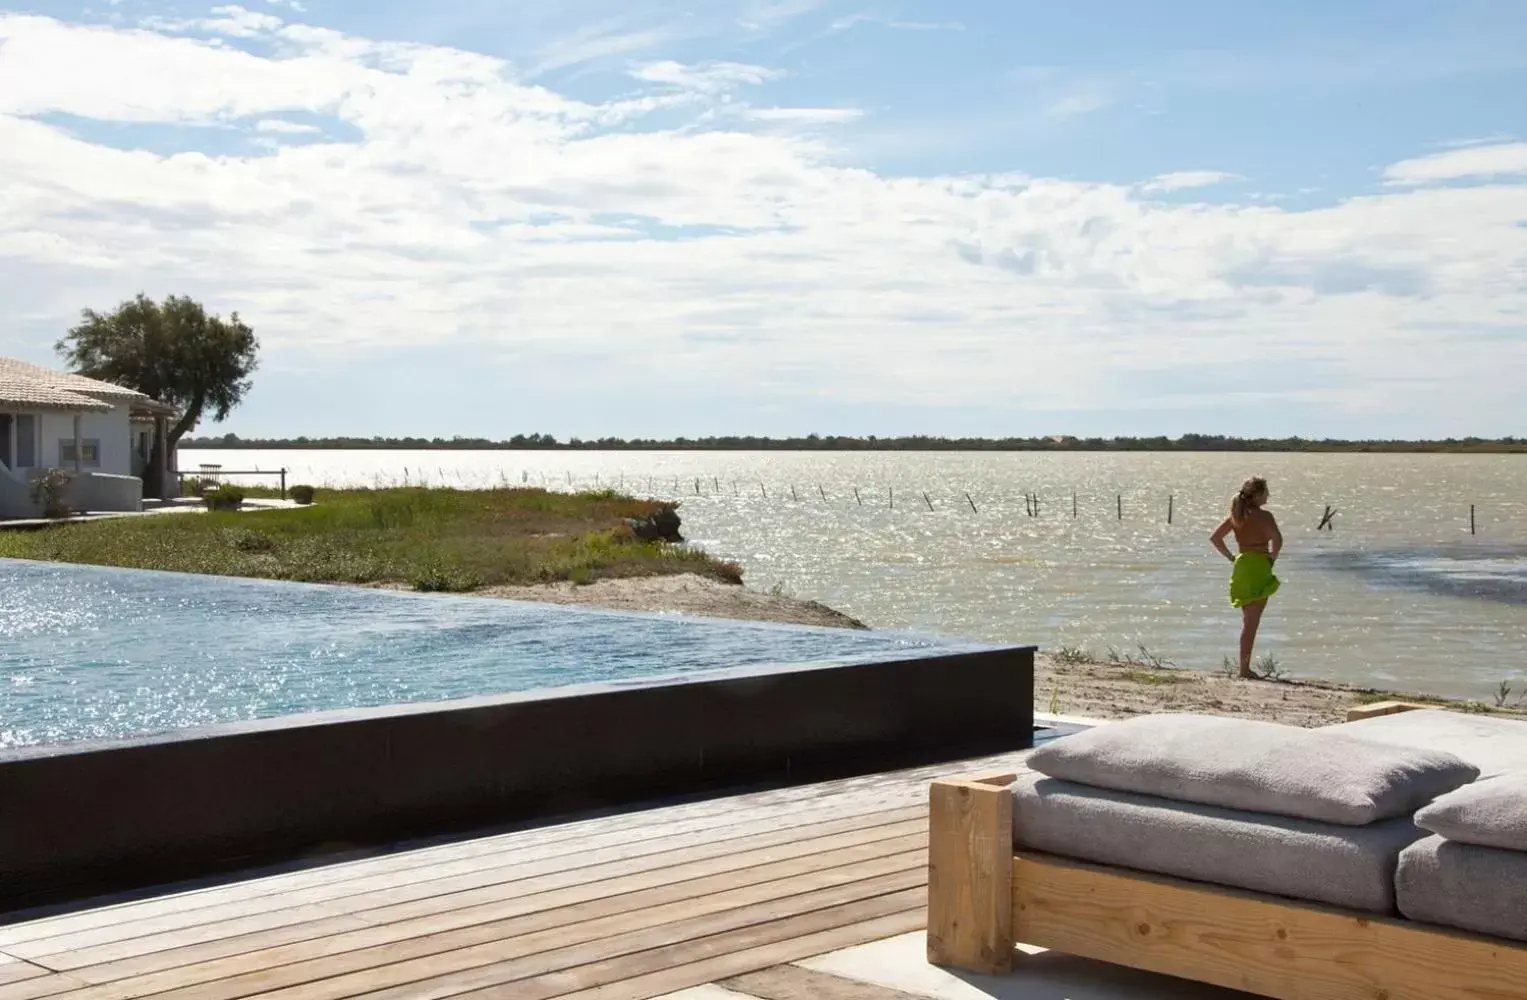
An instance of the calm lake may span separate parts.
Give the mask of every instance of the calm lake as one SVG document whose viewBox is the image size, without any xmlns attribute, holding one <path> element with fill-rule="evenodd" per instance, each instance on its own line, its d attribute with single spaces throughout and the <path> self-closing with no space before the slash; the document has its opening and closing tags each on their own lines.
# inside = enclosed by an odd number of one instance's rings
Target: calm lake
<svg viewBox="0 0 1527 1000">
<path fill-rule="evenodd" d="M 183 473 L 212 462 L 226 469 L 290 469 L 289 482 L 339 486 L 413 483 L 477 488 L 526 483 L 560 489 L 608 486 L 682 501 L 683 531 L 691 542 L 744 565 L 750 585 L 820 600 L 881 628 L 904 628 L 975 639 L 1132 651 L 1140 644 L 1186 668 L 1215 670 L 1235 648 L 1239 617 L 1226 603 L 1228 565 L 1206 542 L 1238 484 L 1249 474 L 1267 475 L 1287 548 L 1277 567 L 1284 587 L 1269 605 L 1258 650 L 1273 652 L 1287 673 L 1493 701 L 1502 680 L 1511 680 L 1513 703 L 1527 686 L 1527 456 L 1128 453 L 1124 454 L 940 453 L 184 451 L 179 460 Z M 1337 511 L 1331 531 L 1316 530 L 1328 504 Z"/>
</svg>

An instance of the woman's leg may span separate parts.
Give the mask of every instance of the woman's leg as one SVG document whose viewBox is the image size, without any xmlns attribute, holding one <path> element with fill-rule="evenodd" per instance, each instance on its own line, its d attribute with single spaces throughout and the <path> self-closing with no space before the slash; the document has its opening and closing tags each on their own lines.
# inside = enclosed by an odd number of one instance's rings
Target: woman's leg
<svg viewBox="0 0 1527 1000">
<path fill-rule="evenodd" d="M 1256 679 L 1256 675 L 1251 671 L 1252 654 L 1260 621 L 1266 606 L 1266 599 L 1243 606 L 1243 628 L 1240 641 L 1240 677 L 1244 679 Z"/>
</svg>

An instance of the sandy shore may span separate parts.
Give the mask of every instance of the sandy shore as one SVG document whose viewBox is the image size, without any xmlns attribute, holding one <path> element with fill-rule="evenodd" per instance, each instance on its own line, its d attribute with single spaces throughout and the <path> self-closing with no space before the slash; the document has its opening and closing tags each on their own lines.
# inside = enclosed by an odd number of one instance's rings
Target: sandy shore
<svg viewBox="0 0 1527 1000">
<path fill-rule="evenodd" d="M 1038 711 L 1092 718 L 1118 718 L 1163 711 L 1231 715 L 1314 727 L 1343 721 L 1348 707 L 1393 697 L 1479 712 L 1492 710 L 1487 705 L 1454 702 L 1407 693 L 1380 692 L 1312 681 L 1251 681 L 1219 675 L 1159 667 L 1139 662 L 1101 663 L 1062 662 L 1042 652 L 1036 659 L 1035 699 Z M 478 595 L 560 604 L 589 605 L 629 611 L 666 612 L 723 618 L 860 629 L 866 625 L 823 604 L 692 575 L 673 576 L 604 580 L 580 587 L 565 583 L 541 586 L 484 588 Z"/>
<path fill-rule="evenodd" d="M 474 591 L 476 595 L 559 604 L 585 605 L 630 611 L 679 613 L 700 616 L 816 626 L 864 629 L 866 625 L 818 602 L 801 600 L 786 595 L 759 591 L 691 574 L 665 576 L 600 580 L 581 586 L 565 583 L 531 586 L 496 586 Z"/>
</svg>

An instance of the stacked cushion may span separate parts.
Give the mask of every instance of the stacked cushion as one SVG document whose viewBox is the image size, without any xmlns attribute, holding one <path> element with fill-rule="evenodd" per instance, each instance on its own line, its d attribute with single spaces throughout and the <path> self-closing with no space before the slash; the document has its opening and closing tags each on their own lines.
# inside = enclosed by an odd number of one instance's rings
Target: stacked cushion
<svg viewBox="0 0 1527 1000">
<path fill-rule="evenodd" d="M 1027 763 L 1034 772 L 1015 782 L 1014 845 L 1019 848 L 1378 913 L 1395 911 L 1394 874 L 1400 852 L 1424 835 L 1409 818 L 1421 806 L 1476 779 L 1479 770 L 1449 753 L 1387 745 L 1322 731 L 1256 721 L 1179 714 L 1150 716 L 1102 726 L 1051 742 L 1033 753 Z"/>
<path fill-rule="evenodd" d="M 1411 919 L 1527 942 L 1527 773 L 1497 775 L 1448 793 L 1416 813 L 1416 825 L 1432 834 L 1401 852 L 1396 880 L 1399 911 Z"/>
</svg>

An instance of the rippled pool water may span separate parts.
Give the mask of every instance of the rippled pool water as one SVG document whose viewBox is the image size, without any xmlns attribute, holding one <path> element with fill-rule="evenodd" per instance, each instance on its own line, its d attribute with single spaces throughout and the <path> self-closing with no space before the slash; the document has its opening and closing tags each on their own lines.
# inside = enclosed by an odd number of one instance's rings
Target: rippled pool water
<svg viewBox="0 0 1527 1000">
<path fill-rule="evenodd" d="M 837 663 L 947 652 L 956 645 L 919 636 L 579 610 L 506 601 L 0 560 L 0 747 L 114 737 L 319 710 L 425 701 L 768 664 Z"/>
</svg>

